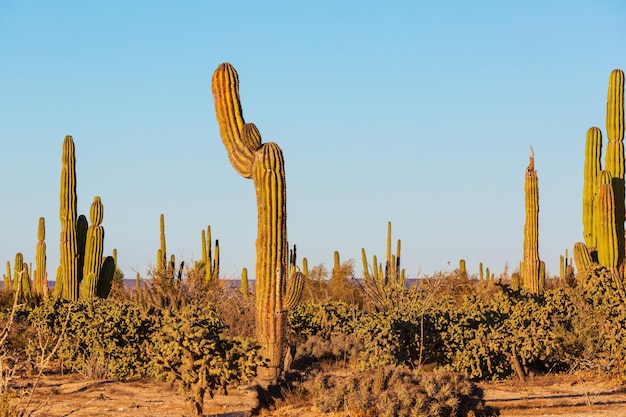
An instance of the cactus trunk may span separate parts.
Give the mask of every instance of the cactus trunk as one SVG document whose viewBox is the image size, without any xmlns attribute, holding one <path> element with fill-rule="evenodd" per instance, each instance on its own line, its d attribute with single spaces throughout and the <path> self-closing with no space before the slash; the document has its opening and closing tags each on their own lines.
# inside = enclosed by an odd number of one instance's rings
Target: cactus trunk
<svg viewBox="0 0 626 417">
<path fill-rule="evenodd" d="M 75 154 L 75 149 L 73 140 L 71 136 L 66 136 L 63 143 L 62 166 L 60 200 L 60 220 L 61 224 L 60 241 L 60 249 L 61 277 L 57 276 L 57 280 L 62 279 L 63 298 L 74 301 L 78 300 L 79 282 L 79 256 L 77 232 L 77 206 L 76 183 Z"/>
<path fill-rule="evenodd" d="M 534 155 L 531 147 L 531 152 L 528 166 L 526 170 L 525 185 L 525 207 L 526 217 L 524 230 L 523 265 L 523 269 L 522 276 L 525 289 L 534 294 L 539 294 L 543 292 L 540 288 L 540 269 L 539 246 L 538 242 L 539 230 L 538 224 L 539 216 L 539 201 L 538 180 L 537 173 L 534 167 Z"/>
<path fill-rule="evenodd" d="M 617 252 L 618 256 L 617 263 L 617 267 L 620 272 L 623 268 L 624 250 L 625 188 L 624 183 L 625 170 L 624 140 L 624 73 L 620 70 L 613 70 L 610 75 L 608 92 L 607 97 L 607 108 L 606 121 L 608 142 L 605 159 L 605 169 L 612 174 L 612 185 L 614 197 L 615 221 L 615 233 Z"/>
<path fill-rule="evenodd" d="M 588 129 L 586 137 L 585 158 L 583 196 L 583 231 L 585 244 L 591 251 L 597 247 L 594 225 L 593 203 L 599 187 L 599 178 L 601 170 L 602 135 L 600 129 L 596 127 Z"/>
<path fill-rule="evenodd" d="M 36 268 L 34 274 L 34 293 L 43 298 L 48 298 L 48 285 L 46 265 L 46 254 L 45 231 L 45 219 L 41 217 L 38 224 L 38 242 L 36 248 Z"/>
</svg>

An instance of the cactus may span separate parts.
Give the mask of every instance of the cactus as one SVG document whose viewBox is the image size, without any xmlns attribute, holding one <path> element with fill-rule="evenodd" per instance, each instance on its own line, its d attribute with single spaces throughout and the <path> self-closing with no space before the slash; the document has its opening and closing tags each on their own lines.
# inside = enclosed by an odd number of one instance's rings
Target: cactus
<svg viewBox="0 0 626 417">
<path fill-rule="evenodd" d="M 46 265 L 46 254 L 45 231 L 45 218 L 40 217 L 38 225 L 38 242 L 36 248 L 36 268 L 34 274 L 34 285 L 33 292 L 37 295 L 43 298 L 48 298 L 48 285 Z"/>
<path fill-rule="evenodd" d="M 537 173 L 534 167 L 534 154 L 531 146 L 530 152 L 529 163 L 526 169 L 525 184 L 524 188 L 525 192 L 525 209 L 526 217 L 524 229 L 523 266 L 522 276 L 524 288 L 534 294 L 540 294 L 544 291 L 540 286 L 539 273 L 540 275 L 540 265 L 538 241 L 539 231 L 538 223 L 539 217 L 539 201 L 538 180 Z"/>
<path fill-rule="evenodd" d="M 479 280 L 480 282 L 484 281 L 484 277 L 483 262 L 479 263 Z"/>
<path fill-rule="evenodd" d="M 241 295 L 242 294 L 243 298 L 247 300 L 249 297 L 249 287 L 248 276 L 248 272 L 247 268 L 243 268 L 242 271 L 241 275 L 240 290 Z"/>
<path fill-rule="evenodd" d="M 584 240 L 588 248 L 594 250 L 596 246 L 596 241 L 594 225 L 593 204 L 594 199 L 599 187 L 600 174 L 602 170 L 601 165 L 602 139 L 602 135 L 600 129 L 596 127 L 589 128 L 586 135 L 585 158 L 583 196 L 583 228 Z"/>
<path fill-rule="evenodd" d="M 460 259 L 459 264 L 459 278 L 463 280 L 467 280 L 468 278 L 468 276 L 466 268 L 466 264 L 465 259 Z"/>
<path fill-rule="evenodd" d="M 6 273 L 3 277 L 4 281 L 4 288 L 7 290 L 11 290 L 13 287 L 11 276 L 12 275 L 10 261 L 6 261 Z"/>
<path fill-rule="evenodd" d="M 341 264 L 340 259 L 340 255 L 338 251 L 334 251 L 334 255 L 333 259 L 334 259 L 333 267 L 331 275 L 331 280 L 335 277 L 336 277 L 340 270 Z"/>
<path fill-rule="evenodd" d="M 57 281 L 61 280 L 63 292 L 62 296 L 66 299 L 74 301 L 78 300 L 79 282 L 79 255 L 77 235 L 77 206 L 76 183 L 75 154 L 75 147 L 72 137 L 69 135 L 65 137 L 63 145 L 60 202 L 60 218 L 61 226 L 60 239 L 61 277 L 57 276 Z"/>
<path fill-rule="evenodd" d="M 405 288 L 405 281 L 406 277 L 405 272 L 400 265 L 400 256 L 401 244 L 399 239 L 397 243 L 395 256 L 391 252 L 391 230 L 391 222 L 388 222 L 387 233 L 386 257 L 387 257 L 384 271 L 381 263 L 379 265 L 376 255 L 373 256 L 372 273 L 370 274 L 367 262 L 367 256 L 364 248 L 362 248 L 362 259 L 364 272 L 363 287 L 366 293 L 376 304 L 376 308 L 384 310 L 390 307 L 393 300 L 390 299 L 391 291 L 392 290 Z"/>
<path fill-rule="evenodd" d="M 91 224 L 88 228 L 86 235 L 86 241 L 84 262 L 83 269 L 83 280 L 80 291 L 81 297 L 88 298 L 92 297 L 96 295 L 101 270 L 104 245 L 104 229 L 102 225 L 104 209 L 101 200 L 100 196 L 95 196 L 90 209 L 90 220 Z"/>
<path fill-rule="evenodd" d="M 514 291 L 519 291 L 520 289 L 520 276 L 518 272 L 515 272 L 511 274 L 511 289 Z"/>
<path fill-rule="evenodd" d="M 109 295 L 111 290 L 116 268 L 115 261 L 112 256 L 107 256 L 103 261 L 97 283 L 96 291 L 96 295 L 101 298 L 107 298 Z"/>
<path fill-rule="evenodd" d="M 297 300 L 296 294 L 292 297 L 287 295 L 288 287 L 292 291 L 302 291 L 302 287 L 297 285 L 288 285 L 287 280 L 298 280 L 302 274 L 288 276 L 287 258 L 288 254 L 286 220 L 286 190 L 284 164 L 282 151 L 278 145 L 272 142 L 262 143 L 260 133 L 254 124 L 244 122 L 239 95 L 239 84 L 237 72 L 229 63 L 223 63 L 218 66 L 212 77 L 212 90 L 221 138 L 232 166 L 242 176 L 253 180 L 257 198 L 258 226 L 256 272 L 256 333 L 258 342 L 262 346 L 261 353 L 270 360 L 268 368 L 259 373 L 262 379 L 274 380 L 279 376 L 282 369 L 286 330 L 286 309 L 291 301 Z"/>
<path fill-rule="evenodd" d="M 616 223 L 615 206 L 615 199 L 613 187 L 609 184 L 602 184 L 595 199 L 594 210 L 596 217 L 595 221 L 597 241 L 597 254 L 599 264 L 607 268 L 613 273 L 617 273 L 617 269 L 620 257 Z"/>
<path fill-rule="evenodd" d="M 625 165 L 624 146 L 623 142 L 624 136 L 624 73 L 620 70 L 614 70 L 610 73 L 607 100 L 606 127 L 608 140 L 605 159 L 605 169 L 611 173 L 612 177 L 612 185 L 614 197 L 615 225 L 616 228 L 615 233 L 617 252 L 618 256 L 617 262 L 617 266 L 621 271 L 624 254 L 624 215 L 625 191 L 624 187 Z"/>
<path fill-rule="evenodd" d="M 589 251 L 584 242 L 578 242 L 574 244 L 573 254 L 576 266 L 579 272 L 582 273 L 587 270 L 593 265 L 593 261 Z"/>
<path fill-rule="evenodd" d="M 166 245 L 165 231 L 164 214 L 160 213 L 160 247 L 157 252 L 157 272 L 159 276 L 164 276 L 166 271 L 167 266 Z"/>
<path fill-rule="evenodd" d="M 211 245 L 211 228 L 209 224 L 205 233 L 204 229 L 201 234 L 202 236 L 202 263 L 205 269 L 205 282 L 208 284 L 214 284 L 218 282 L 219 278 L 219 241 L 215 240 L 215 248 L 212 252 Z"/>
</svg>

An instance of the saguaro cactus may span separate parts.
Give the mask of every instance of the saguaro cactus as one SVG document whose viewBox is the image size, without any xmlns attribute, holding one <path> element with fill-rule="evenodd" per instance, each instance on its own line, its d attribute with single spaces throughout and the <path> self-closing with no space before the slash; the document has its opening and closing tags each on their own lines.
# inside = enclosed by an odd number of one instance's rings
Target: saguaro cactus
<svg viewBox="0 0 626 417">
<path fill-rule="evenodd" d="M 57 276 L 57 286 L 60 278 L 62 285 L 62 294 L 64 298 L 75 301 L 78 299 L 79 289 L 79 255 L 77 233 L 77 206 L 76 183 L 75 148 L 72 136 L 65 136 L 63 145 L 60 202 L 60 220 L 61 224 L 60 241 L 60 249 L 61 277 Z"/>
<path fill-rule="evenodd" d="M 221 138 L 232 166 L 242 176 L 253 180 L 256 192 L 258 215 L 258 232 L 256 244 L 257 255 L 256 264 L 256 337 L 262 348 L 261 353 L 269 359 L 268 368 L 259 375 L 265 379 L 276 379 L 282 370 L 286 325 L 286 310 L 299 298 L 298 294 L 288 294 L 289 291 L 302 293 L 302 285 L 289 285 L 287 258 L 288 254 L 286 222 L 286 190 L 284 164 L 282 152 L 278 145 L 272 142 L 262 143 L 260 133 L 254 124 L 246 124 L 243 117 L 239 94 L 239 84 L 237 72 L 229 63 L 223 63 L 218 66 L 212 77 L 212 90 Z M 291 281 L 303 281 L 304 277 L 301 273 L 296 273 L 291 276 Z"/>
<path fill-rule="evenodd" d="M 46 265 L 46 254 L 45 231 L 45 221 L 44 217 L 40 217 L 38 225 L 38 242 L 36 248 L 36 268 L 34 274 L 34 293 L 39 296 L 45 298 L 48 296 L 48 285 Z"/>
<path fill-rule="evenodd" d="M 537 173 L 534 166 L 534 154 L 531 146 L 529 164 L 526 170 L 525 183 L 525 209 L 526 217 L 524 229 L 523 266 L 523 284 L 525 289 L 534 294 L 541 294 L 543 290 L 540 286 L 540 279 L 539 238 L 539 201 L 538 180 Z"/>
</svg>

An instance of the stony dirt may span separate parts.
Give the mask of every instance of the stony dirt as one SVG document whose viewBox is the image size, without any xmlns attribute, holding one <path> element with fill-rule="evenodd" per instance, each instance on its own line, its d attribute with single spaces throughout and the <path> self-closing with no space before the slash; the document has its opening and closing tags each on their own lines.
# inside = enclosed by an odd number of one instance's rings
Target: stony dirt
<svg viewBox="0 0 626 417">
<path fill-rule="evenodd" d="M 22 379 L 14 381 L 17 397 L 12 401 L 25 415 L 53 417 L 70 416 L 125 416 L 166 417 L 193 416 L 190 406 L 177 391 L 166 384 L 157 382 L 130 382 L 124 383 L 105 380 L 87 380 L 78 376 L 46 376 L 39 381 L 37 387 L 33 390 L 34 379 Z M 479 384 L 489 416 L 544 416 L 577 417 L 581 416 L 608 417 L 626 416 L 626 387 L 615 382 L 588 376 L 575 376 L 567 375 L 535 378 L 523 384 L 517 381 L 487 382 Z M 203 416 L 240 417 L 250 416 L 253 409 L 258 407 L 257 391 L 253 386 L 230 390 L 230 395 L 206 400 Z M 324 415 L 313 407 L 301 404 L 283 405 L 279 410 L 261 412 L 263 416 L 299 417 L 316 417 Z"/>
</svg>

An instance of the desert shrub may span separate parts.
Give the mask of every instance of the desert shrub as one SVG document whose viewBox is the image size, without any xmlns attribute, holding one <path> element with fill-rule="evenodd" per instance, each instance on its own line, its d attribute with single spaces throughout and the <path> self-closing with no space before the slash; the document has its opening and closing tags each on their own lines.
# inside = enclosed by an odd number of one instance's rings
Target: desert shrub
<svg viewBox="0 0 626 417">
<path fill-rule="evenodd" d="M 288 316 L 289 330 L 288 336 L 291 346 L 296 345 L 296 350 L 294 364 L 295 368 L 305 367 L 317 362 L 328 362 L 332 364 L 340 362 L 346 365 L 350 364 L 362 348 L 362 342 L 355 334 L 355 329 L 363 313 L 356 306 L 337 301 L 329 301 L 327 302 L 305 302 L 289 312 Z"/>
<path fill-rule="evenodd" d="M 146 348 L 154 322 L 134 304 L 125 302 L 114 302 L 97 298 L 87 300 L 80 300 L 76 303 L 57 299 L 51 299 L 32 310 L 29 317 L 32 326 L 43 334 L 48 334 L 50 338 L 58 338 L 65 326 L 65 334 L 58 349 L 57 354 L 66 368 L 90 377 L 102 377 L 126 380 L 145 376 L 148 359 Z M 37 347 L 31 345 L 31 354 Z M 65 320 L 70 309 L 69 320 Z"/>
<path fill-rule="evenodd" d="M 255 320 L 256 314 L 255 299 L 253 295 L 249 295 L 245 298 L 238 290 L 230 289 L 226 289 L 216 294 L 213 298 L 213 302 L 217 311 L 219 318 L 223 321 L 227 328 L 224 335 L 231 337 L 256 338 L 255 329 Z"/>
<path fill-rule="evenodd" d="M 511 290 L 507 286 L 498 285 L 493 288 L 480 287 L 473 293 L 466 296 L 460 305 L 456 303 L 440 304 L 443 309 L 433 312 L 435 328 L 440 337 L 443 364 L 456 371 L 465 372 L 473 379 L 488 379 L 505 377 L 515 372 L 522 378 L 529 372 L 542 372 L 560 364 L 565 365 L 562 359 L 564 336 L 570 327 L 574 316 L 564 288 L 546 291 L 543 297 L 534 297 Z"/>
<path fill-rule="evenodd" d="M 478 405 L 480 400 L 472 385 L 463 375 L 444 371 L 426 373 L 392 366 L 382 366 L 369 369 L 363 372 L 353 373 L 345 376 L 321 374 L 314 380 L 307 383 L 310 392 L 318 392 L 313 402 L 324 413 L 348 411 L 350 415 L 390 417 L 419 416 L 451 416 Z"/>
<path fill-rule="evenodd" d="M 619 279 L 615 279 L 609 271 L 597 265 L 592 268 L 579 274 L 577 278 L 577 286 L 570 290 L 570 303 L 576 317 L 572 322 L 571 330 L 564 337 L 565 352 L 568 362 L 573 369 L 584 369 L 626 377 L 626 332 L 626 296 L 624 290 L 624 285 Z"/>
<path fill-rule="evenodd" d="M 205 393 L 211 396 L 218 390 L 225 391 L 228 385 L 241 383 L 255 376 L 257 367 L 265 364 L 258 354 L 259 347 L 246 340 L 229 338 L 222 336 L 226 326 L 218 317 L 214 308 L 196 303 L 190 303 L 178 310 L 164 310 L 158 321 L 157 329 L 152 337 L 152 344 L 150 348 L 151 368 L 154 375 L 178 386 L 181 391 L 192 403 L 197 414 L 201 416 Z"/>
</svg>

